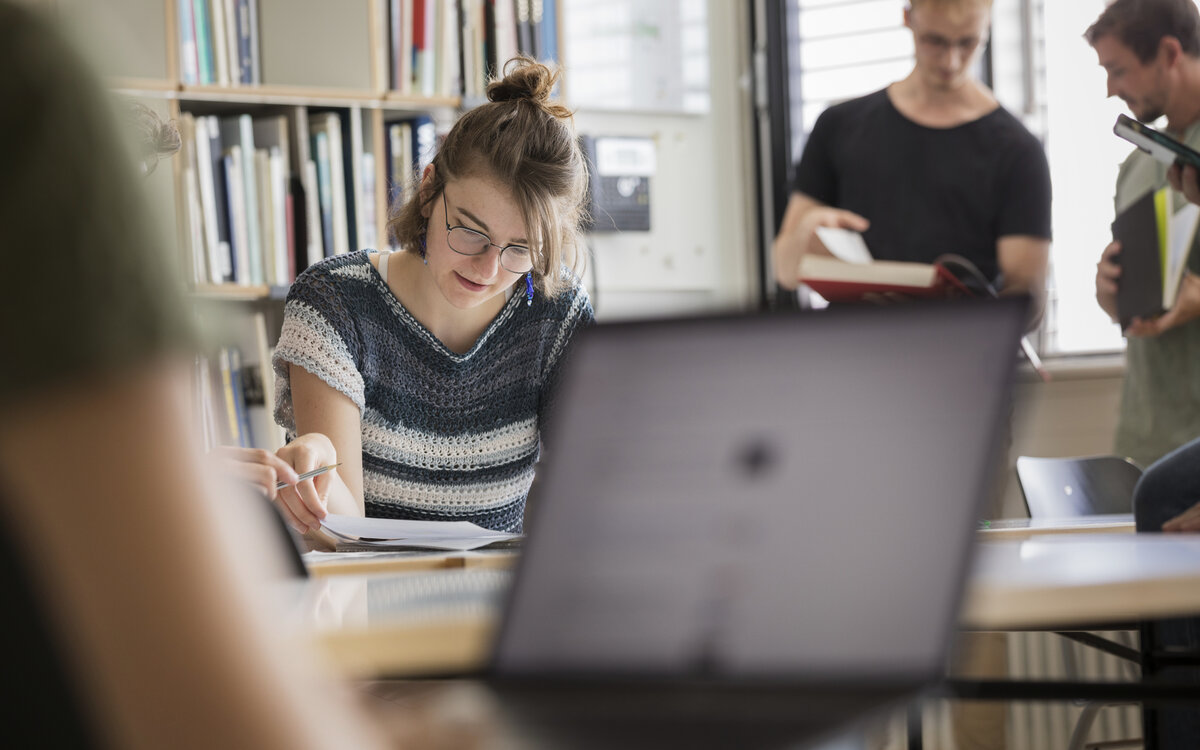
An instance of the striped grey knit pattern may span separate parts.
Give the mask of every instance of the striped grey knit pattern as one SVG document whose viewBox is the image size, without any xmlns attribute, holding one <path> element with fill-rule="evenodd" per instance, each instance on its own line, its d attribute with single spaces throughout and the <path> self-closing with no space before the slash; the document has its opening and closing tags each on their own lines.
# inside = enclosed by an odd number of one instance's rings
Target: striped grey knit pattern
<svg viewBox="0 0 1200 750">
<path fill-rule="evenodd" d="M 539 430 L 562 357 L 576 328 L 594 319 L 586 291 L 577 283 L 552 300 L 536 292 L 531 306 L 523 293 L 514 294 L 469 352 L 460 355 L 449 350 L 403 307 L 371 264 L 365 251 L 329 257 L 300 274 L 288 293 L 282 331 L 273 362 L 277 378 L 275 418 L 292 440 L 296 433 L 287 366 L 297 364 L 348 397 L 361 409 L 365 507 L 368 516 L 425 520 L 467 520 L 495 530 L 521 531 L 525 503 L 539 451 Z"/>
</svg>

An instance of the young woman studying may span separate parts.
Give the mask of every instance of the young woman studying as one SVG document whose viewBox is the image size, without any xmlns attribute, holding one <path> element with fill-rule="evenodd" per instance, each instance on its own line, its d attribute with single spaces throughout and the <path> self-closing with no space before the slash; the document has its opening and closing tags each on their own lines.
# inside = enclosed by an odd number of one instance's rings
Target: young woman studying
<svg viewBox="0 0 1200 750">
<path fill-rule="evenodd" d="M 466 520 L 497 530 L 519 530 L 539 448 L 539 431 L 550 387 L 575 329 L 592 321 L 591 305 L 578 277 L 586 170 L 568 109 L 549 101 L 559 75 L 545 65 L 521 58 L 508 62 L 505 76 L 488 87 L 488 102 L 463 115 L 451 129 L 408 203 L 393 207 L 388 227 L 399 253 L 357 252 L 330 258 L 306 270 L 291 287 L 274 365 L 278 377 L 276 419 L 293 439 L 279 454 L 299 472 L 340 461 L 342 466 L 317 483 L 282 489 L 276 501 L 296 529 L 312 533 L 326 512 L 424 520 Z"/>
</svg>

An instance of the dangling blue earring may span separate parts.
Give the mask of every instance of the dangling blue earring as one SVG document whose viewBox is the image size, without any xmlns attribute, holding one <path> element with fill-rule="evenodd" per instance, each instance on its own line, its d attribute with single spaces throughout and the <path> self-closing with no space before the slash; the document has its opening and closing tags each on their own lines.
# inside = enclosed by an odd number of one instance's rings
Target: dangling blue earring
<svg viewBox="0 0 1200 750">
<path fill-rule="evenodd" d="M 526 289 L 526 303 L 528 307 L 532 304 L 534 289 L 532 279 L 532 273 L 528 272 L 525 277 Z"/>
<path fill-rule="evenodd" d="M 427 265 L 428 263 L 426 247 L 427 244 L 426 239 L 426 233 L 422 233 L 419 237 L 420 247 L 419 254 L 424 264 Z"/>
</svg>

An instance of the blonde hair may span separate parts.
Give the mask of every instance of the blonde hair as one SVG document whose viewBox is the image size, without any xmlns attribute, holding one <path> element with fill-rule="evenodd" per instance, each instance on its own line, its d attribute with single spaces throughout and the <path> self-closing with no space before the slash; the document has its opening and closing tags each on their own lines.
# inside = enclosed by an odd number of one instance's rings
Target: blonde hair
<svg viewBox="0 0 1200 750">
<path fill-rule="evenodd" d="M 583 219 L 588 170 L 574 128 L 571 112 L 560 104 L 550 103 L 551 95 L 560 78 L 560 71 L 521 55 L 505 64 L 503 78 L 493 79 L 486 90 L 488 101 L 464 114 L 450 130 L 434 158 L 430 182 L 401 205 L 391 206 L 387 227 L 390 239 L 406 251 L 420 251 L 429 223 L 424 210 L 440 197 L 447 183 L 462 177 L 490 177 L 509 187 L 520 210 L 534 256 L 533 281 L 546 296 L 554 296 L 566 282 L 559 270 L 563 265 L 579 276 L 583 263 L 581 223 Z"/>
</svg>

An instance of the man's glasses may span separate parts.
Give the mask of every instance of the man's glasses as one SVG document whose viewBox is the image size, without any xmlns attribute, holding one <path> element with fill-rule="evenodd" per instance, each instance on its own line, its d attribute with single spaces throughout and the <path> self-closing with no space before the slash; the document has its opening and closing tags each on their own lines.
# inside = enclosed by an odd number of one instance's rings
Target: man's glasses
<svg viewBox="0 0 1200 750">
<path fill-rule="evenodd" d="M 451 226 L 449 222 L 448 207 L 445 191 L 443 189 L 443 203 L 446 219 L 447 241 L 451 249 L 464 256 L 478 256 L 488 251 L 489 247 L 495 247 L 500 250 L 499 261 L 503 268 L 514 274 L 525 274 L 533 269 L 533 254 L 530 248 L 519 245 L 510 245 L 502 247 L 492 242 L 489 236 L 461 225 Z"/>
</svg>

